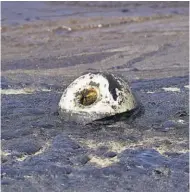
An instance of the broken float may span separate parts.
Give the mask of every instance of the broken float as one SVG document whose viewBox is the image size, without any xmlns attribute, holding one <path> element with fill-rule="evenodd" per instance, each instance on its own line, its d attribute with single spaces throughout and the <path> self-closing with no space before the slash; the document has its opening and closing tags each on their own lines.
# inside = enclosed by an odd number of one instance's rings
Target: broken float
<svg viewBox="0 0 190 192">
<path fill-rule="evenodd" d="M 78 123 L 87 124 L 97 120 L 103 119 L 107 117 L 111 117 L 115 115 L 122 114 L 133 110 L 137 107 L 137 103 L 133 94 L 132 93 L 130 88 L 127 82 L 116 76 L 112 74 L 104 73 L 90 73 L 83 75 L 78 78 L 70 84 L 64 92 L 59 103 L 59 114 L 61 118 L 67 121 L 73 121 Z"/>
</svg>

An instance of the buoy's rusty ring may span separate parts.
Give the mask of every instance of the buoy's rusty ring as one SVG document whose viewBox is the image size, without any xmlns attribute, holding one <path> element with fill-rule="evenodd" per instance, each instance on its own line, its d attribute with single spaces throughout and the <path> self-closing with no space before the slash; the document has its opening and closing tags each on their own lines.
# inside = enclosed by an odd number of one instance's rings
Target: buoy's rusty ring
<svg viewBox="0 0 190 192">
<path fill-rule="evenodd" d="M 96 120 L 111 116 L 129 111 L 135 108 L 137 104 L 135 99 L 127 82 L 116 76 L 112 74 L 104 73 L 88 73 L 88 74 L 81 76 L 71 83 L 68 87 L 64 92 L 59 103 L 59 112 L 61 117 L 67 120 L 71 120 L 73 121 L 85 123 L 85 124 L 90 122 Z"/>
<path fill-rule="evenodd" d="M 84 89 L 76 95 L 77 98 L 80 105 L 87 106 L 91 105 L 95 103 L 98 97 L 98 93 L 96 89 L 93 87 L 89 87 L 91 88 L 86 88 Z"/>
</svg>

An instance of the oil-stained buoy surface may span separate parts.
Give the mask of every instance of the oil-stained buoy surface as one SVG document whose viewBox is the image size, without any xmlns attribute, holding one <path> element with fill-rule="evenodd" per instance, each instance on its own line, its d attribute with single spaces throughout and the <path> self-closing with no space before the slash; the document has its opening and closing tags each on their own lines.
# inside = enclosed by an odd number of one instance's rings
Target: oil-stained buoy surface
<svg viewBox="0 0 190 192">
<path fill-rule="evenodd" d="M 75 81 L 70 84 L 64 92 L 59 103 L 59 111 L 60 115 L 64 120 L 68 120 L 75 121 L 80 123 L 84 123 L 84 124 L 107 117 L 126 112 L 133 110 L 137 105 L 134 95 L 132 93 L 127 81 L 122 80 L 121 78 L 109 73 L 89 73 L 79 77 Z"/>
</svg>

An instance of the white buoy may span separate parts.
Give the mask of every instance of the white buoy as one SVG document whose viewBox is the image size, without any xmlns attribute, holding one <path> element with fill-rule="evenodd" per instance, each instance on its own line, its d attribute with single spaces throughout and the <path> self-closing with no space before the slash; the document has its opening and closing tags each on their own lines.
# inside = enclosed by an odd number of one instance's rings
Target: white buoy
<svg viewBox="0 0 190 192">
<path fill-rule="evenodd" d="M 104 73 L 89 73 L 84 75 L 83 75 L 78 78 L 69 85 L 64 92 L 59 103 L 59 113 L 62 118 L 67 121 L 69 120 L 84 124 L 107 117 L 133 110 L 137 104 L 135 99 L 127 82 L 116 76 L 112 74 Z"/>
</svg>

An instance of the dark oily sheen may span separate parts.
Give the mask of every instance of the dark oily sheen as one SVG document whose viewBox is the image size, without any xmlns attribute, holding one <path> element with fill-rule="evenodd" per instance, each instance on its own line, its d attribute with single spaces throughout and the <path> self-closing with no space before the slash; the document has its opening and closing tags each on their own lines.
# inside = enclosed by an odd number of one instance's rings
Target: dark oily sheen
<svg viewBox="0 0 190 192">
<path fill-rule="evenodd" d="M 112 74 L 106 73 L 90 73 L 83 75 L 78 78 L 69 85 L 64 92 L 59 103 L 59 113 L 62 119 L 69 121 L 73 121 L 79 123 L 86 124 L 96 120 L 102 119 L 106 117 L 109 117 L 131 111 L 137 107 L 137 103 L 133 94 L 132 93 L 130 88 L 127 82 L 120 78 Z"/>
</svg>

